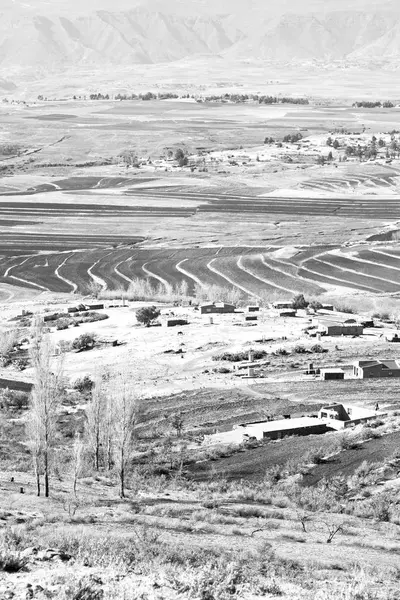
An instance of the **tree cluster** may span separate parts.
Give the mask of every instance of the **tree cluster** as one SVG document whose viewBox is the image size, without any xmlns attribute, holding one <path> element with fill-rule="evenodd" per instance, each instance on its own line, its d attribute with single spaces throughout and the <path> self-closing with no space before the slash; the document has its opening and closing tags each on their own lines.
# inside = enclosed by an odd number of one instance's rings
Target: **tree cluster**
<svg viewBox="0 0 400 600">
<path fill-rule="evenodd" d="M 303 137 L 301 133 L 297 133 L 295 134 L 289 134 L 285 136 L 284 135 L 283 142 L 286 143 L 291 143 L 293 144 L 299 142 Z"/>
<path fill-rule="evenodd" d="M 357 101 L 353 103 L 353 107 L 358 108 L 394 108 L 395 104 L 390 101 L 383 101 L 385 102 L 377 101 Z"/>
<path fill-rule="evenodd" d="M 77 479 L 82 471 L 85 455 L 91 462 L 96 472 L 102 468 L 109 471 L 113 470 L 118 477 L 120 498 L 125 497 L 126 475 L 131 463 L 135 439 L 135 432 L 139 411 L 139 403 L 132 383 L 120 374 L 113 379 L 106 373 L 92 381 L 87 376 L 77 382 L 76 387 L 81 392 L 87 394 L 88 405 L 85 412 L 84 434 L 77 434 L 70 455 L 70 462 L 73 479 L 73 492 L 76 496 Z M 49 497 L 51 480 L 56 471 L 59 432 L 58 425 L 62 399 L 65 392 L 63 382 L 62 357 L 55 363 L 49 337 L 40 324 L 35 324 L 30 352 L 34 373 L 34 384 L 29 402 L 29 413 L 26 423 L 26 429 L 28 445 L 32 459 L 36 482 L 37 496 L 41 495 L 43 483 L 45 497 Z"/>
<path fill-rule="evenodd" d="M 348 145 L 345 150 L 346 157 L 357 157 L 361 162 L 364 160 L 375 159 L 378 155 L 379 150 L 386 147 L 386 152 L 385 154 L 386 158 L 395 158 L 400 156 L 400 140 L 396 139 L 394 135 L 392 135 L 389 145 L 381 138 L 378 140 L 374 135 L 368 144 L 364 145 L 359 144 L 355 145 Z"/>
</svg>

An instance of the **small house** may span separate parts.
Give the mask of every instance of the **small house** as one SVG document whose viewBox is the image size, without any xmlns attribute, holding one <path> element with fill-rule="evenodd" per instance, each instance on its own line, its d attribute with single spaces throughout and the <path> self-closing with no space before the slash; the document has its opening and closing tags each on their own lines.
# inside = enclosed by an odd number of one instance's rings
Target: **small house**
<svg viewBox="0 0 400 600">
<path fill-rule="evenodd" d="M 236 309 L 234 305 L 222 302 L 218 302 L 210 304 L 205 304 L 201 305 L 200 310 L 200 314 L 225 314 L 234 313 Z"/>
<path fill-rule="evenodd" d="M 400 377 L 400 366 L 399 361 L 391 359 L 389 360 L 372 360 L 356 361 L 353 365 L 353 373 L 355 377 L 363 379 L 368 378 L 379 378 L 390 377 L 395 378 Z"/>
<path fill-rule="evenodd" d="M 247 307 L 247 311 L 248 313 L 252 313 L 259 312 L 260 311 L 260 307 L 255 305 L 250 305 L 248 306 Z"/>
<path fill-rule="evenodd" d="M 322 307 L 323 310 L 326 311 L 333 312 L 334 310 L 334 306 L 331 304 L 323 304 Z"/>
<path fill-rule="evenodd" d="M 293 302 L 292 300 L 288 300 L 286 301 L 276 301 L 271 304 L 271 307 L 276 310 L 292 309 L 293 307 Z"/>
<path fill-rule="evenodd" d="M 359 336 L 363 334 L 363 326 L 359 324 L 350 322 L 344 323 L 326 319 L 318 319 L 318 330 L 322 335 L 335 336 L 349 336 L 347 335 L 355 336 Z"/>
<path fill-rule="evenodd" d="M 290 317 L 291 318 L 296 317 L 296 310 L 284 309 L 278 311 L 278 316 L 282 318 Z"/>
<path fill-rule="evenodd" d="M 327 381 L 330 380 L 343 380 L 345 375 L 344 371 L 342 369 L 338 368 L 328 368 L 324 369 L 320 369 L 320 376 L 321 380 Z"/>
<path fill-rule="evenodd" d="M 188 325 L 188 323 L 187 319 L 171 318 L 169 318 L 165 320 L 165 326 L 167 327 L 171 327 Z"/>
<path fill-rule="evenodd" d="M 254 321 L 258 321 L 258 316 L 256 315 L 245 315 L 245 321 L 247 322 Z"/>
<path fill-rule="evenodd" d="M 321 408 L 318 415 L 319 419 L 326 422 L 329 428 L 338 430 L 356 426 L 361 423 L 366 423 L 384 415 L 377 413 L 377 411 L 356 406 L 347 406 L 340 404 L 333 404 Z"/>
</svg>

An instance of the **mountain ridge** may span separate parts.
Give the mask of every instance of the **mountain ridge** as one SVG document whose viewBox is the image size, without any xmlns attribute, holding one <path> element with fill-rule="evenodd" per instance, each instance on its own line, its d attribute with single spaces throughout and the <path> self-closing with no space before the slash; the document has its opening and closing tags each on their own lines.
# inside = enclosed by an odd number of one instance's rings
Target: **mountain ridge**
<svg viewBox="0 0 400 600">
<path fill-rule="evenodd" d="M 96 71 L 108 67 L 169 63 L 202 55 L 219 56 L 232 60 L 258 59 L 281 63 L 349 61 L 360 62 L 373 68 L 376 64 L 393 67 L 400 58 L 400 7 L 388 1 L 376 9 L 374 0 L 367 4 L 373 8 L 361 11 L 362 0 L 328 2 L 329 10 L 321 10 L 321 0 L 310 1 L 303 12 L 295 12 L 296 4 L 289 0 L 283 0 L 280 10 L 264 9 L 259 0 L 251 0 L 252 10 L 229 10 L 225 0 L 217 0 L 213 11 L 210 2 L 200 0 L 185 4 L 172 0 L 164 10 L 161 3 L 156 0 L 130 2 L 130 11 L 108 10 L 111 0 L 102 0 L 96 4 L 101 8 L 89 13 L 66 11 L 65 0 L 60 0 L 48 8 L 39 0 L 39 10 L 11 2 L 0 8 L 0 65 L 3 77 L 16 81 L 19 72 L 29 70 L 32 78 L 56 72 L 64 68 L 93 67 Z M 125 6 L 126 0 L 115 0 L 115 7 Z"/>
</svg>

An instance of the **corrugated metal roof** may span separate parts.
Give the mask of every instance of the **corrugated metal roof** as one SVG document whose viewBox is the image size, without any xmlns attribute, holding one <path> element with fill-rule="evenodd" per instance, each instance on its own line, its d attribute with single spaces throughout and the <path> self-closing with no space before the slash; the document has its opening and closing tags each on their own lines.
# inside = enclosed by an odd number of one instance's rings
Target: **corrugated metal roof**
<svg viewBox="0 0 400 600">
<path fill-rule="evenodd" d="M 400 366 L 397 360 L 391 359 L 383 360 L 365 360 L 357 361 L 353 364 L 361 368 L 369 368 L 381 366 L 383 369 L 392 370 L 400 370 Z"/>
</svg>

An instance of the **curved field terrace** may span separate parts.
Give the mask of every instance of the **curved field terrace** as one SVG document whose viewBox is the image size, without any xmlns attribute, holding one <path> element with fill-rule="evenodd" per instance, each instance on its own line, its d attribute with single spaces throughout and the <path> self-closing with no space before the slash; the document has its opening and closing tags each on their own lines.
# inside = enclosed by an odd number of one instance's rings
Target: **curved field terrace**
<svg viewBox="0 0 400 600">
<path fill-rule="evenodd" d="M 132 244 L 128 245 L 121 239 L 114 239 L 114 246 L 94 236 L 92 240 L 69 240 L 71 247 L 65 242 L 62 250 L 55 240 L 39 241 L 25 245 L 16 244 L 14 249 L 9 247 L 0 257 L 0 272 L 1 282 L 19 286 L 64 293 L 75 292 L 88 293 L 94 282 L 99 283 L 103 289 L 127 289 L 134 279 L 152 280 L 153 285 L 161 285 L 167 291 L 184 284 L 192 295 L 196 286 L 205 287 L 213 285 L 240 290 L 246 297 L 291 296 L 300 293 L 310 296 L 320 295 L 333 286 L 368 292 L 372 294 L 383 293 L 395 294 L 400 292 L 400 257 L 393 254 L 386 256 L 385 249 L 374 251 L 363 250 L 354 255 L 329 252 L 318 253 L 316 257 L 306 258 L 311 253 L 304 251 L 305 260 L 299 260 L 302 250 L 291 262 L 288 258 L 280 259 L 278 249 L 269 247 L 204 247 L 189 249 L 180 247 L 168 248 L 151 248 Z M 75 250 L 74 245 L 81 247 Z"/>
<path fill-rule="evenodd" d="M 104 290 L 128 289 L 134 279 L 148 280 L 167 292 L 182 285 L 193 295 L 196 287 L 217 286 L 237 290 L 247 298 L 286 297 L 301 293 L 307 296 L 319 296 L 334 289 L 372 294 L 399 294 L 400 286 L 396 240 L 377 246 L 357 246 L 400 217 L 400 205 L 395 197 L 363 196 L 306 197 L 293 195 L 279 196 L 267 193 L 262 187 L 210 185 L 186 178 L 87 175 L 42 181 L 24 188 L 21 180 L 17 189 L 4 188 L 0 193 L 0 281 L 17 287 L 40 291 L 87 294 L 96 283 Z M 353 245 L 351 250 L 342 245 L 350 241 Z"/>
</svg>

